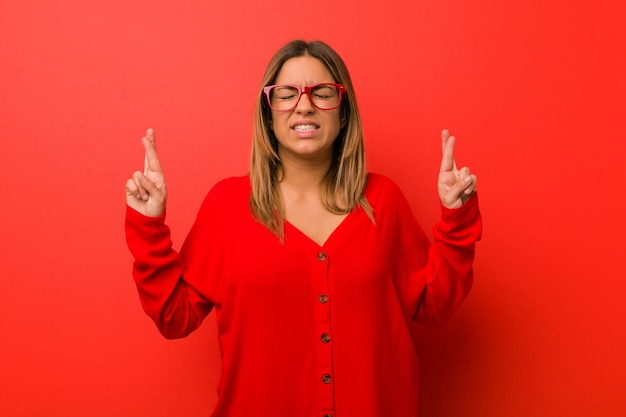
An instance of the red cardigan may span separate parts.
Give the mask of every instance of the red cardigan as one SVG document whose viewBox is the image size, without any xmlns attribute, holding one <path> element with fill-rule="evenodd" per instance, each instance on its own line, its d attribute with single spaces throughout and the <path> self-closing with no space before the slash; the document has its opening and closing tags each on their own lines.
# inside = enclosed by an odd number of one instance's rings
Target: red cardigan
<svg viewBox="0 0 626 417">
<path fill-rule="evenodd" d="M 481 238 L 481 219 L 476 195 L 458 210 L 442 209 L 442 219 L 434 229 L 435 242 L 432 246 L 414 217 L 404 196 L 393 182 L 382 176 L 370 173 L 365 194 L 374 211 L 375 225 L 360 207 L 353 210 L 321 247 L 286 221 L 284 244 L 264 226 L 254 220 L 249 209 L 250 184 L 248 177 L 229 178 L 215 185 L 207 196 L 179 255 L 172 247 L 169 230 L 162 217 L 148 218 L 128 207 L 126 218 L 126 240 L 135 259 L 133 273 L 144 309 L 166 338 L 182 338 L 194 330 L 214 307 L 223 362 L 214 417 L 416 417 L 418 396 L 418 364 L 410 330 L 416 321 L 428 326 L 443 326 L 471 289 L 475 242 Z"/>
</svg>

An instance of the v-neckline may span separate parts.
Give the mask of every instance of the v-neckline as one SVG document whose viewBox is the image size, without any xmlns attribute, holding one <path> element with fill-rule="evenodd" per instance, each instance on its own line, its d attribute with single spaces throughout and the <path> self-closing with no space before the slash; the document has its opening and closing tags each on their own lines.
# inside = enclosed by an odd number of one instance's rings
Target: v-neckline
<svg viewBox="0 0 626 417">
<path fill-rule="evenodd" d="M 328 248 L 337 237 L 339 235 L 340 235 L 347 226 L 357 214 L 359 207 L 357 206 L 356 208 L 349 212 L 345 218 L 335 227 L 322 244 L 320 244 L 314 240 L 307 234 L 286 219 L 284 220 L 285 228 L 285 233 L 289 229 L 293 230 L 296 236 L 298 236 L 305 242 L 309 245 L 313 246 L 318 249 Z"/>
</svg>

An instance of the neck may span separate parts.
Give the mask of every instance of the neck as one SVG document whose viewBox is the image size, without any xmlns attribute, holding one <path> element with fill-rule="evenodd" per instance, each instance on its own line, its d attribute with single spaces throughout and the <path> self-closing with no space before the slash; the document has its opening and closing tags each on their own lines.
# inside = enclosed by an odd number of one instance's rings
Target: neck
<svg viewBox="0 0 626 417">
<path fill-rule="evenodd" d="M 283 177 L 281 183 L 290 187 L 298 189 L 303 191 L 313 189 L 318 189 L 323 178 L 329 170 L 331 163 L 331 158 L 318 159 L 316 158 L 307 159 L 299 158 L 291 158 L 290 155 L 281 155 L 281 162 L 283 170 Z"/>
</svg>

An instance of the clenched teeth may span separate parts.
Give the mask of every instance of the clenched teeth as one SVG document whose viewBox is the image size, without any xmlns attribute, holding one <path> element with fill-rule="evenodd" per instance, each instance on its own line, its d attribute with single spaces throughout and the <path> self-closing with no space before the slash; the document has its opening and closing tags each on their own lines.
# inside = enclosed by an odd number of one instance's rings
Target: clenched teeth
<svg viewBox="0 0 626 417">
<path fill-rule="evenodd" d="M 305 124 L 307 125 L 297 125 L 293 127 L 294 130 L 299 131 L 306 131 L 315 130 L 317 127 L 315 125 L 309 124 Z"/>
</svg>

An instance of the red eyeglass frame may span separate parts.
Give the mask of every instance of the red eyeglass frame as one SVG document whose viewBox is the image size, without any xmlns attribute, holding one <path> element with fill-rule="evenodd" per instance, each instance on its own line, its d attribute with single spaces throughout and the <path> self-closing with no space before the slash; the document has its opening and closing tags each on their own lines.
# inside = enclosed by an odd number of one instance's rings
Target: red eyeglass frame
<svg viewBox="0 0 626 417">
<path fill-rule="evenodd" d="M 271 110 L 279 112 L 285 112 L 293 110 L 298 104 L 303 93 L 307 94 L 311 105 L 320 110 L 333 110 L 341 106 L 344 93 L 346 92 L 346 88 L 344 84 L 332 83 L 320 83 L 310 86 L 301 86 L 286 84 L 281 84 L 265 86 L 263 90 L 265 96 L 268 104 Z M 271 104 L 270 92 L 272 88 L 282 86 L 293 88 L 297 90 L 299 94 L 294 106 L 288 109 L 275 109 Z M 339 99 L 337 105 L 331 108 L 319 108 L 314 102 L 311 96 L 311 90 L 317 87 L 327 85 L 337 87 L 339 94 Z"/>
</svg>

